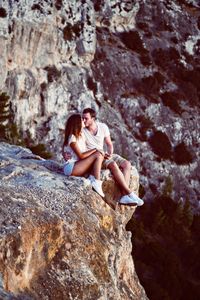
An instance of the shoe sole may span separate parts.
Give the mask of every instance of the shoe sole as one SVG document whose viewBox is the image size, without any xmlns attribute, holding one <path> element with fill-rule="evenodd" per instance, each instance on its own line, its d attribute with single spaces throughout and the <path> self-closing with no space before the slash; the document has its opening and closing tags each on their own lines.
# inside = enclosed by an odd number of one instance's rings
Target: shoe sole
<svg viewBox="0 0 200 300">
<path fill-rule="evenodd" d="M 119 201 L 119 205 L 132 206 L 137 206 L 137 203 L 130 203 L 124 204 L 126 203 L 120 203 Z"/>
<path fill-rule="evenodd" d="M 143 202 L 139 204 L 139 203 L 136 205 L 141 206 L 144 204 L 144 200 Z"/>
<path fill-rule="evenodd" d="M 103 196 L 100 194 L 98 192 L 94 187 L 92 187 L 93 191 L 94 191 L 103 198 L 105 197 L 105 195 Z"/>
<path fill-rule="evenodd" d="M 142 203 L 140 202 L 141 203 L 135 202 L 137 206 L 142 206 L 144 204 L 144 200 Z M 141 201 L 141 200 L 140 199 L 140 201 Z"/>
</svg>

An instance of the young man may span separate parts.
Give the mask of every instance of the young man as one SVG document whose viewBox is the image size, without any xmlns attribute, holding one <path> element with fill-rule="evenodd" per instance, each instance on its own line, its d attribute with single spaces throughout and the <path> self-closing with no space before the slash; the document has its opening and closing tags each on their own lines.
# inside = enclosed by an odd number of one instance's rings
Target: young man
<svg viewBox="0 0 200 300">
<path fill-rule="evenodd" d="M 88 150 L 91 149 L 97 148 L 99 151 L 104 152 L 104 145 L 106 145 L 106 151 L 104 154 L 105 159 L 103 163 L 102 167 L 110 170 L 115 180 L 118 184 L 123 195 L 119 201 L 120 204 L 129 205 L 136 205 L 141 206 L 145 202 L 141 199 L 134 193 L 129 189 L 130 174 L 131 168 L 131 163 L 117 154 L 113 154 L 113 145 L 111 139 L 109 130 L 107 125 L 103 123 L 96 121 L 96 112 L 91 108 L 87 108 L 83 110 L 82 117 L 83 121 L 85 125 L 84 132 L 86 139 L 86 146 Z"/>
</svg>

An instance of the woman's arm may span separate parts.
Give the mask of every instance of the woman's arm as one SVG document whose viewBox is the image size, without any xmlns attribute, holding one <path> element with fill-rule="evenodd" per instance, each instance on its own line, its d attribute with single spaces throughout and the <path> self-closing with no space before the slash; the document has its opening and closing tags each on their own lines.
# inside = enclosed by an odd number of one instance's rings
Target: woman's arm
<svg viewBox="0 0 200 300">
<path fill-rule="evenodd" d="M 83 159 L 89 156 L 98 150 L 94 149 L 96 148 L 83 152 L 81 152 L 79 147 L 76 142 L 72 142 L 71 144 L 70 142 L 70 146 L 76 154 L 77 155 L 79 159 Z"/>
</svg>

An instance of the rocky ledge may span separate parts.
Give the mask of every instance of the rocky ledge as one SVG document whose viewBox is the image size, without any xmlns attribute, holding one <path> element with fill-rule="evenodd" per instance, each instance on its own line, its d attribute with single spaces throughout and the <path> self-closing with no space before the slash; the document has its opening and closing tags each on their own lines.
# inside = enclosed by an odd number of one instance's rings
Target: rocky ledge
<svg viewBox="0 0 200 300">
<path fill-rule="evenodd" d="M 125 300 L 138 299 L 147 299 L 145 292 L 138 279 L 132 258 L 131 234 L 124 228 L 134 212 L 135 208 L 114 205 L 117 195 L 117 190 L 109 174 L 104 173 L 104 190 L 106 194 L 106 202 L 88 186 L 85 178 L 65 177 L 62 173 L 62 167 L 57 162 L 43 159 L 33 154 L 30 150 L 0 142 L 0 199 L 1 203 L 0 218 L 0 299 L 7 299 L 83 299 L 92 300 L 121 299 Z M 132 184 L 136 192 L 138 188 L 138 172 L 133 168 Z"/>
</svg>

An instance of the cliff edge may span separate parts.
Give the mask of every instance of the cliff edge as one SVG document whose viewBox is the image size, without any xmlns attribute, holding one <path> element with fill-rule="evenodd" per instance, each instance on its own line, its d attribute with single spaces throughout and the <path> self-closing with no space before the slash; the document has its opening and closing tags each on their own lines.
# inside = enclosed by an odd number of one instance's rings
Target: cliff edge
<svg viewBox="0 0 200 300">
<path fill-rule="evenodd" d="M 104 190 L 107 196 L 107 203 L 89 187 L 85 178 L 65 177 L 61 171 L 61 165 L 55 162 L 41 159 L 29 150 L 18 146 L 0 143 L 0 199 L 1 203 L 0 220 L 0 299 L 83 299 L 92 300 L 121 299 L 125 300 L 138 299 L 147 299 L 144 289 L 140 284 L 135 269 L 131 254 L 131 234 L 124 228 L 134 212 L 135 208 L 114 206 L 109 203 L 113 201 L 112 196 L 116 197 L 113 181 L 108 175 L 104 174 Z M 136 192 L 138 188 L 138 177 L 135 169 L 132 183 Z"/>
</svg>

